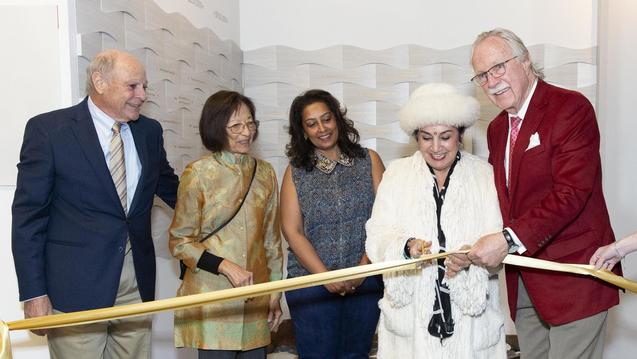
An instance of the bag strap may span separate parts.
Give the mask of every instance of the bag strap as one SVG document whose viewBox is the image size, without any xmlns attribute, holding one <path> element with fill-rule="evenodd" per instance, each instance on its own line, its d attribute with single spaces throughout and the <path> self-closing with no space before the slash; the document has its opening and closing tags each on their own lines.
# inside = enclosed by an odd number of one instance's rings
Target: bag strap
<svg viewBox="0 0 637 359">
<path fill-rule="evenodd" d="M 238 207 L 232 215 L 224 222 L 211 232 L 199 240 L 199 243 L 203 242 L 218 232 L 231 222 L 238 213 L 242 207 L 244 203 L 251 188 L 257 169 L 257 163 L 258 163 L 256 159 L 254 159 L 254 166 L 250 182 L 248 188 L 245 193 Z M 186 270 L 186 266 L 181 259 L 180 262 L 180 272 L 179 279 L 183 280 Z"/>
<path fill-rule="evenodd" d="M 254 167 L 249 185 L 249 186 L 242 199 L 239 205 L 233 214 L 224 222 L 211 232 L 204 237 L 199 240 L 200 243 L 203 242 L 218 232 L 231 222 L 238 213 L 242 207 L 245 201 L 250 190 L 256 173 L 257 167 L 257 161 L 258 160 L 254 159 Z"/>
</svg>

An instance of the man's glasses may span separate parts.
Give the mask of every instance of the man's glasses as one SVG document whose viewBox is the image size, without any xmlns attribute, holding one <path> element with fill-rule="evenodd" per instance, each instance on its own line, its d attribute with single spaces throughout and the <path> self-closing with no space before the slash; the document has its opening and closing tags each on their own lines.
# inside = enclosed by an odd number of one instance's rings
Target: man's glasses
<svg viewBox="0 0 637 359">
<path fill-rule="evenodd" d="M 497 64 L 493 66 L 486 71 L 475 75 L 475 76 L 470 79 L 475 85 L 479 86 L 483 86 L 488 80 L 489 74 L 493 78 L 500 78 L 506 73 L 506 69 L 505 65 L 510 61 L 519 57 L 519 55 L 511 58 L 507 60 Z"/>
<path fill-rule="evenodd" d="M 237 123 L 233 125 L 227 127 L 230 131 L 231 133 L 235 134 L 239 134 L 243 132 L 245 127 L 247 127 L 250 132 L 255 132 L 259 126 L 259 122 L 257 121 L 248 121 L 250 122 L 242 123 Z"/>
</svg>

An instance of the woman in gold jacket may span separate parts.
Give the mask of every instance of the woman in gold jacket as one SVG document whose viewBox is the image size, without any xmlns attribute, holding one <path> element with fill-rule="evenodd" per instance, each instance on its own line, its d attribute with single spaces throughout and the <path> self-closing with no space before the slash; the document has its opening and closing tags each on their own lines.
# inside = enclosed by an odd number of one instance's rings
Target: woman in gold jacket
<svg viewBox="0 0 637 359">
<path fill-rule="evenodd" d="M 266 161 L 255 159 L 249 154 L 251 145 L 258 133 L 258 123 L 255 118 L 255 107 L 250 99 L 236 92 L 220 91 L 209 97 L 204 106 L 199 125 L 203 145 L 212 152 L 187 165 L 181 177 L 174 217 L 170 230 L 169 248 L 173 256 L 185 263 L 186 271 L 177 295 L 183 296 L 282 279 L 282 258 L 277 180 L 272 166 Z M 270 342 L 270 330 L 276 330 L 281 318 L 280 293 L 269 296 L 209 305 L 175 312 L 175 347 L 199 348 L 199 358 L 266 358 L 265 348 Z M 247 193 L 244 204 L 228 224 L 207 240 L 201 240 L 231 218 Z M 256 172 L 250 185 L 255 165 Z"/>
</svg>

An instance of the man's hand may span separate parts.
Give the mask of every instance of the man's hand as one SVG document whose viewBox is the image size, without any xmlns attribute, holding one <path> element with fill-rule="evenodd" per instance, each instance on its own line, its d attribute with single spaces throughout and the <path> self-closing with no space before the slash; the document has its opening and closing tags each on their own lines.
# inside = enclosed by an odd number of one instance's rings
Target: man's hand
<svg viewBox="0 0 637 359">
<path fill-rule="evenodd" d="M 52 314 L 52 305 L 47 295 L 41 297 L 35 298 L 24 302 L 24 315 L 26 319 L 36 317 L 44 316 Z M 39 330 L 32 330 L 30 331 L 39 336 L 43 336 L 48 333 L 48 329 L 41 329 Z"/>
<path fill-rule="evenodd" d="M 489 268 L 494 268 L 500 265 L 508 253 L 508 246 L 505 238 L 502 232 L 497 232 L 482 237 L 473 245 L 468 254 L 468 257 L 473 264 Z"/>
<path fill-rule="evenodd" d="M 470 259 L 468 258 L 468 254 L 451 254 L 446 258 L 445 262 L 446 272 L 446 276 L 450 278 L 454 277 L 459 272 L 464 269 L 469 267 L 472 263 Z M 468 245 L 464 245 L 458 250 L 464 250 L 472 248 Z"/>
</svg>

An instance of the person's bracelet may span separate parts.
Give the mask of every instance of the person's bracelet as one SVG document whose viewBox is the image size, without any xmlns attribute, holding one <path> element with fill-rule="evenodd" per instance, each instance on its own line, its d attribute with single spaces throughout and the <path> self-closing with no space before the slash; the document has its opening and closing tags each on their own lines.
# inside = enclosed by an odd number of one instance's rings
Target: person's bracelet
<svg viewBox="0 0 637 359">
<path fill-rule="evenodd" d="M 404 255 L 405 259 L 412 259 L 410 254 L 410 250 L 409 245 L 411 241 L 415 240 L 415 237 L 410 237 L 406 242 L 404 248 Z"/>
<path fill-rule="evenodd" d="M 624 258 L 624 257 L 620 252 L 617 246 L 617 242 L 614 242 L 613 245 L 614 249 L 618 256 L 620 260 Z"/>
</svg>

